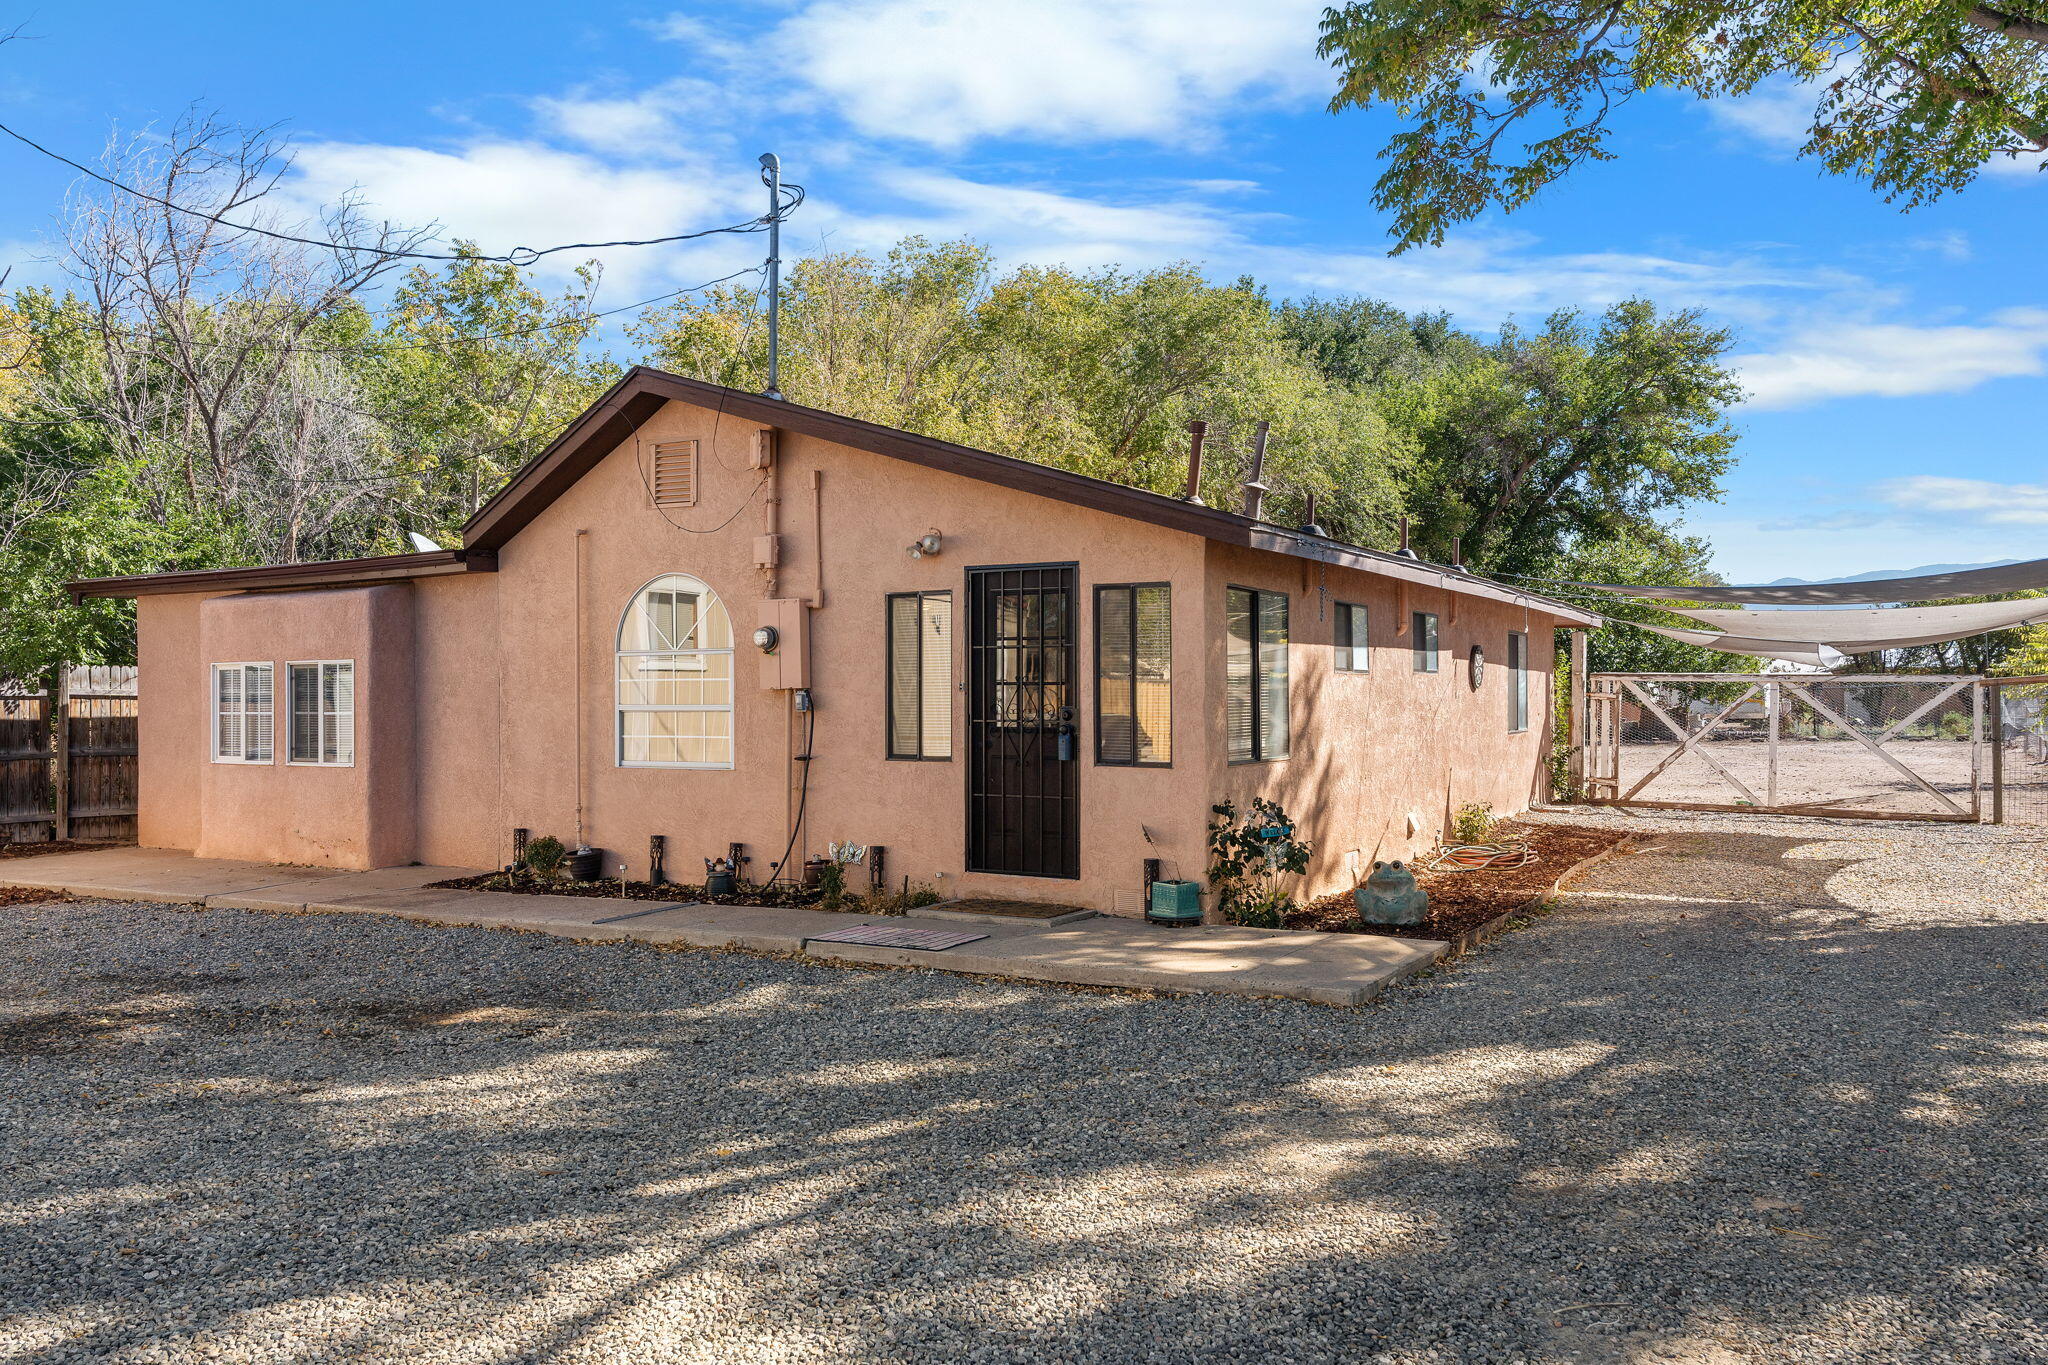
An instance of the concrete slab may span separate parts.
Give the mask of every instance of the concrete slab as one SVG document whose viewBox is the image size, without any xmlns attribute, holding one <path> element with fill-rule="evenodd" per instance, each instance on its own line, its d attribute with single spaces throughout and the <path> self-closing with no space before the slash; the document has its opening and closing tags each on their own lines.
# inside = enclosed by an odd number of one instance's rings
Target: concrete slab
<svg viewBox="0 0 2048 1365">
<path fill-rule="evenodd" d="M 272 887 L 208 897 L 207 904 L 220 907 L 275 911 L 303 910 L 310 904 L 374 892 L 418 890 L 433 882 L 475 875 L 476 869 L 429 866 L 404 866 L 364 872 L 333 874 L 284 882 Z"/>
<path fill-rule="evenodd" d="M 1098 911 L 1078 909 L 1050 917 L 1035 917 L 997 914 L 949 908 L 942 904 L 908 910 L 905 916 L 910 918 L 948 920 L 1001 925 L 1034 925 L 1051 927 L 1074 923 L 1098 917 Z"/>
<path fill-rule="evenodd" d="M 618 898 L 534 895 L 430 888 L 427 883 L 469 874 L 465 868 L 403 867 L 359 873 L 203 859 L 168 851 L 129 848 L 53 855 L 0 862 L 0 884 L 46 887 L 79 895 L 259 910 L 387 914 L 426 923 L 524 930 L 589 941 L 615 940 L 808 954 L 822 960 L 919 967 L 1045 982 L 1162 991 L 1288 997 L 1336 1005 L 1356 1005 L 1443 957 L 1447 944 L 1365 935 L 1326 934 L 1211 926 L 1167 928 L 1128 918 L 1095 915 L 1047 921 L 943 910 L 920 912 L 919 920 L 973 920 L 985 938 L 942 953 L 815 941 L 816 936 L 863 923 L 900 924 L 902 919 L 789 908 L 683 904 L 664 906 Z"/>
</svg>

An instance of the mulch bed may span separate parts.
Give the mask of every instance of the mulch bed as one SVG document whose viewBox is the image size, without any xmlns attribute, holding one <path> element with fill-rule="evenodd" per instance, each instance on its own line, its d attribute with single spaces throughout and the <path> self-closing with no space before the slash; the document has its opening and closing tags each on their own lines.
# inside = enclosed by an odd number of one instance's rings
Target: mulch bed
<svg viewBox="0 0 2048 1365">
<path fill-rule="evenodd" d="M 819 890 L 776 886 L 743 887 L 731 894 L 708 896 L 701 885 L 678 883 L 655 884 L 643 881 L 628 881 L 622 890 L 617 878 L 582 883 L 564 878 L 513 877 L 497 872 L 430 883 L 432 889 L 457 889 L 633 900 L 775 907 L 810 907 L 820 896 Z"/>
<path fill-rule="evenodd" d="M 0 886 L 0 907 L 16 905 L 64 902 L 75 899 L 61 891 L 54 889 L 26 887 Z"/>
<path fill-rule="evenodd" d="M 1050 919 L 1083 911 L 1084 907 L 1061 904 L 1016 901 L 997 899 L 965 899 L 946 903 L 943 908 L 947 910 L 1030 919 Z"/>
<path fill-rule="evenodd" d="M 97 850 L 119 846 L 115 841 L 50 840 L 0 843 L 0 859 L 38 856 L 50 854 Z"/>
<path fill-rule="evenodd" d="M 1423 870 L 1426 857 L 1414 866 L 1417 880 L 1428 895 L 1428 913 L 1423 923 L 1411 925 L 1360 924 L 1353 894 L 1348 891 L 1316 899 L 1289 915 L 1285 927 L 1294 929 L 1381 934 L 1414 939 L 1453 941 L 1546 893 L 1562 874 L 1581 861 L 1609 850 L 1630 837 L 1623 831 L 1568 825 L 1504 823 L 1495 840 L 1523 839 L 1538 853 L 1537 861 L 1520 868 L 1453 869 Z"/>
</svg>

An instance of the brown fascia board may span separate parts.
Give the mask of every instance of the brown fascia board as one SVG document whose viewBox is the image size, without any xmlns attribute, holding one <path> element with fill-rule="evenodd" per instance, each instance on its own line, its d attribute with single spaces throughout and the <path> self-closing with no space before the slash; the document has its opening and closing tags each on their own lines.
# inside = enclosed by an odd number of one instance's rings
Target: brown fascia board
<svg viewBox="0 0 2048 1365">
<path fill-rule="evenodd" d="M 496 571 L 496 553 L 458 549 L 344 560 L 216 570 L 178 571 L 146 575 L 82 580 L 65 585 L 74 605 L 86 598 L 119 598 L 166 593 L 248 591 L 347 586 L 409 580 L 461 573 Z"/>
<path fill-rule="evenodd" d="M 1295 531 L 1171 497 L 648 368 L 637 366 L 521 471 L 464 528 L 465 544 L 478 549 L 497 549 L 670 400 L 1051 499 L 1186 532 L 1215 541 L 1363 570 L 1392 578 L 1528 607 L 1573 624 L 1596 625 L 1600 618 L 1575 607 L 1436 566 Z"/>
</svg>

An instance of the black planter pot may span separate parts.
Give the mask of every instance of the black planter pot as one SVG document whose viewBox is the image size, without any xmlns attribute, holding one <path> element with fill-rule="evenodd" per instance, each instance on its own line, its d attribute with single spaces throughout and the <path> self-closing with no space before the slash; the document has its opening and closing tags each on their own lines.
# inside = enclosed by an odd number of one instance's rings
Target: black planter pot
<svg viewBox="0 0 2048 1365">
<path fill-rule="evenodd" d="M 598 880 L 602 865 L 602 850 L 583 848 L 570 853 L 566 858 L 565 867 L 571 879 L 582 883 Z"/>
</svg>

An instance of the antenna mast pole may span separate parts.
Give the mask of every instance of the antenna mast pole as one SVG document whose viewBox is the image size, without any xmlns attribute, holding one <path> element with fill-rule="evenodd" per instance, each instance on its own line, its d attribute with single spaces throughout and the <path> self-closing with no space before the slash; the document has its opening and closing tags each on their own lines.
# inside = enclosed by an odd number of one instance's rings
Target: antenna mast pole
<svg viewBox="0 0 2048 1365">
<path fill-rule="evenodd" d="M 768 352 L 766 396 L 772 399 L 783 399 L 779 384 L 779 229 L 782 214 L 780 168 L 779 158 L 772 152 L 759 157 L 763 183 L 768 187 L 770 204 L 769 225 L 769 251 L 767 263 L 768 285 Z"/>
</svg>

